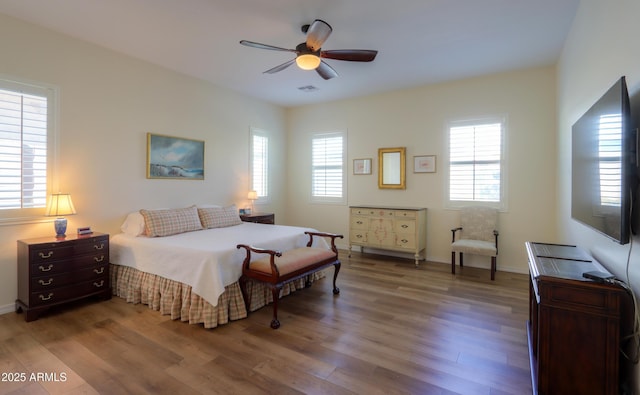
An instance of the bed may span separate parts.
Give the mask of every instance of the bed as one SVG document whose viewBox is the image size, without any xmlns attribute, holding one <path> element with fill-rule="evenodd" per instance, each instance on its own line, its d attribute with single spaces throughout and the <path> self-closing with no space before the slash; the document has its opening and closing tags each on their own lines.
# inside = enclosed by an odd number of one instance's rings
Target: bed
<svg viewBox="0 0 640 395">
<path fill-rule="evenodd" d="M 241 222 L 234 206 L 198 208 L 194 206 L 185 209 L 145 210 L 130 214 L 122 227 L 123 232 L 112 236 L 110 242 L 111 278 L 113 294 L 131 303 L 143 303 L 165 315 L 193 324 L 203 324 L 205 328 L 212 328 L 230 321 L 245 318 L 247 313 L 238 282 L 242 272 L 243 251 L 236 248 L 237 244 L 247 244 L 284 251 L 305 246 L 308 241 L 305 231 L 316 231 L 310 228 Z M 250 287 L 251 303 L 249 310 L 253 311 L 272 302 L 271 290 L 256 282 Z M 282 296 L 304 287 L 304 281 L 300 280 L 283 289 Z M 321 238 L 314 238 L 314 246 L 328 248 L 326 241 Z M 312 281 L 324 277 L 324 273 L 316 273 Z"/>
</svg>

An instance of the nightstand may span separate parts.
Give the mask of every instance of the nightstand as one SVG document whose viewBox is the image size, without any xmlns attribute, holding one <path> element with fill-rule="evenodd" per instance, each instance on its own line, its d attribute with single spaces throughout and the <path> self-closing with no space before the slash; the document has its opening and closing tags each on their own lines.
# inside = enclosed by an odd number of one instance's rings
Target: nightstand
<svg viewBox="0 0 640 395">
<path fill-rule="evenodd" d="M 252 214 L 241 214 L 240 216 L 241 220 L 245 222 L 249 222 L 267 224 L 275 224 L 275 217 L 274 213 L 256 213 Z"/>
<path fill-rule="evenodd" d="M 60 240 L 53 236 L 17 241 L 18 259 L 18 298 L 16 302 L 16 312 L 24 311 L 26 322 L 36 320 L 40 314 L 54 306 L 91 296 L 97 296 L 104 300 L 111 299 L 111 292 L 109 270 L 109 235 L 95 232 L 88 235 L 68 235 Z"/>
</svg>

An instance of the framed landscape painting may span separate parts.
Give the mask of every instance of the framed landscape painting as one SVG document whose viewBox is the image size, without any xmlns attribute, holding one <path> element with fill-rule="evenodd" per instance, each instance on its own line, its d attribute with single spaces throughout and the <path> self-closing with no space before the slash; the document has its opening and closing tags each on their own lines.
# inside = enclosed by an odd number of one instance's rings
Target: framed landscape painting
<svg viewBox="0 0 640 395">
<path fill-rule="evenodd" d="M 175 179 L 204 180 L 204 141 L 195 140 L 147 133 L 147 178 L 152 179 Z"/>
</svg>

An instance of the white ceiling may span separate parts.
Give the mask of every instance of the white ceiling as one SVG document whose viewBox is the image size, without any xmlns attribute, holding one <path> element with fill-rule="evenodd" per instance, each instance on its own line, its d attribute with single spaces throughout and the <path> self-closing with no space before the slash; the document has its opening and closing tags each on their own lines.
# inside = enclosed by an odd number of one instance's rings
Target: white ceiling
<svg viewBox="0 0 640 395">
<path fill-rule="evenodd" d="M 0 0 L 0 12 L 202 79 L 263 100 L 287 107 L 351 97 L 517 69 L 555 64 L 557 60 L 579 4 L 578 0 L 220 0 Z M 294 54 L 245 47 L 238 43 L 243 39 L 291 49 L 306 39 L 300 28 L 316 19 L 323 19 L 333 27 L 333 33 L 324 44 L 323 49 L 374 49 L 380 51 L 372 64 L 327 60 L 340 76 L 325 81 L 314 71 L 303 71 L 294 66 L 272 75 L 261 73 L 292 58 Z M 297 88 L 310 85 L 317 87 L 317 92 L 303 92 Z"/>
</svg>

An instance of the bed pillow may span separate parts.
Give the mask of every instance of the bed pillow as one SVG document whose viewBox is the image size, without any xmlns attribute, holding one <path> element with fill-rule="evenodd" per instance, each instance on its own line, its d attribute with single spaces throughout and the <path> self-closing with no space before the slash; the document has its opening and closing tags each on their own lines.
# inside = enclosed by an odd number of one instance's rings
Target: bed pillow
<svg viewBox="0 0 640 395">
<path fill-rule="evenodd" d="M 203 229 L 198 214 L 198 210 L 196 206 L 187 207 L 187 208 L 161 210 L 140 210 L 140 214 L 144 217 L 145 223 L 145 229 L 147 237 L 162 237 L 192 231 Z"/>
<path fill-rule="evenodd" d="M 198 204 L 197 207 L 200 208 L 222 208 L 222 206 L 213 204 Z"/>
<path fill-rule="evenodd" d="M 144 234 L 145 228 L 145 222 L 144 217 L 137 211 L 129 214 L 121 226 L 121 231 L 126 234 L 135 237 L 139 236 Z"/>
<path fill-rule="evenodd" d="M 218 207 L 198 208 L 198 214 L 203 227 L 207 229 L 232 226 L 241 224 L 242 222 L 239 216 L 238 210 L 235 204 L 227 207 Z"/>
</svg>

